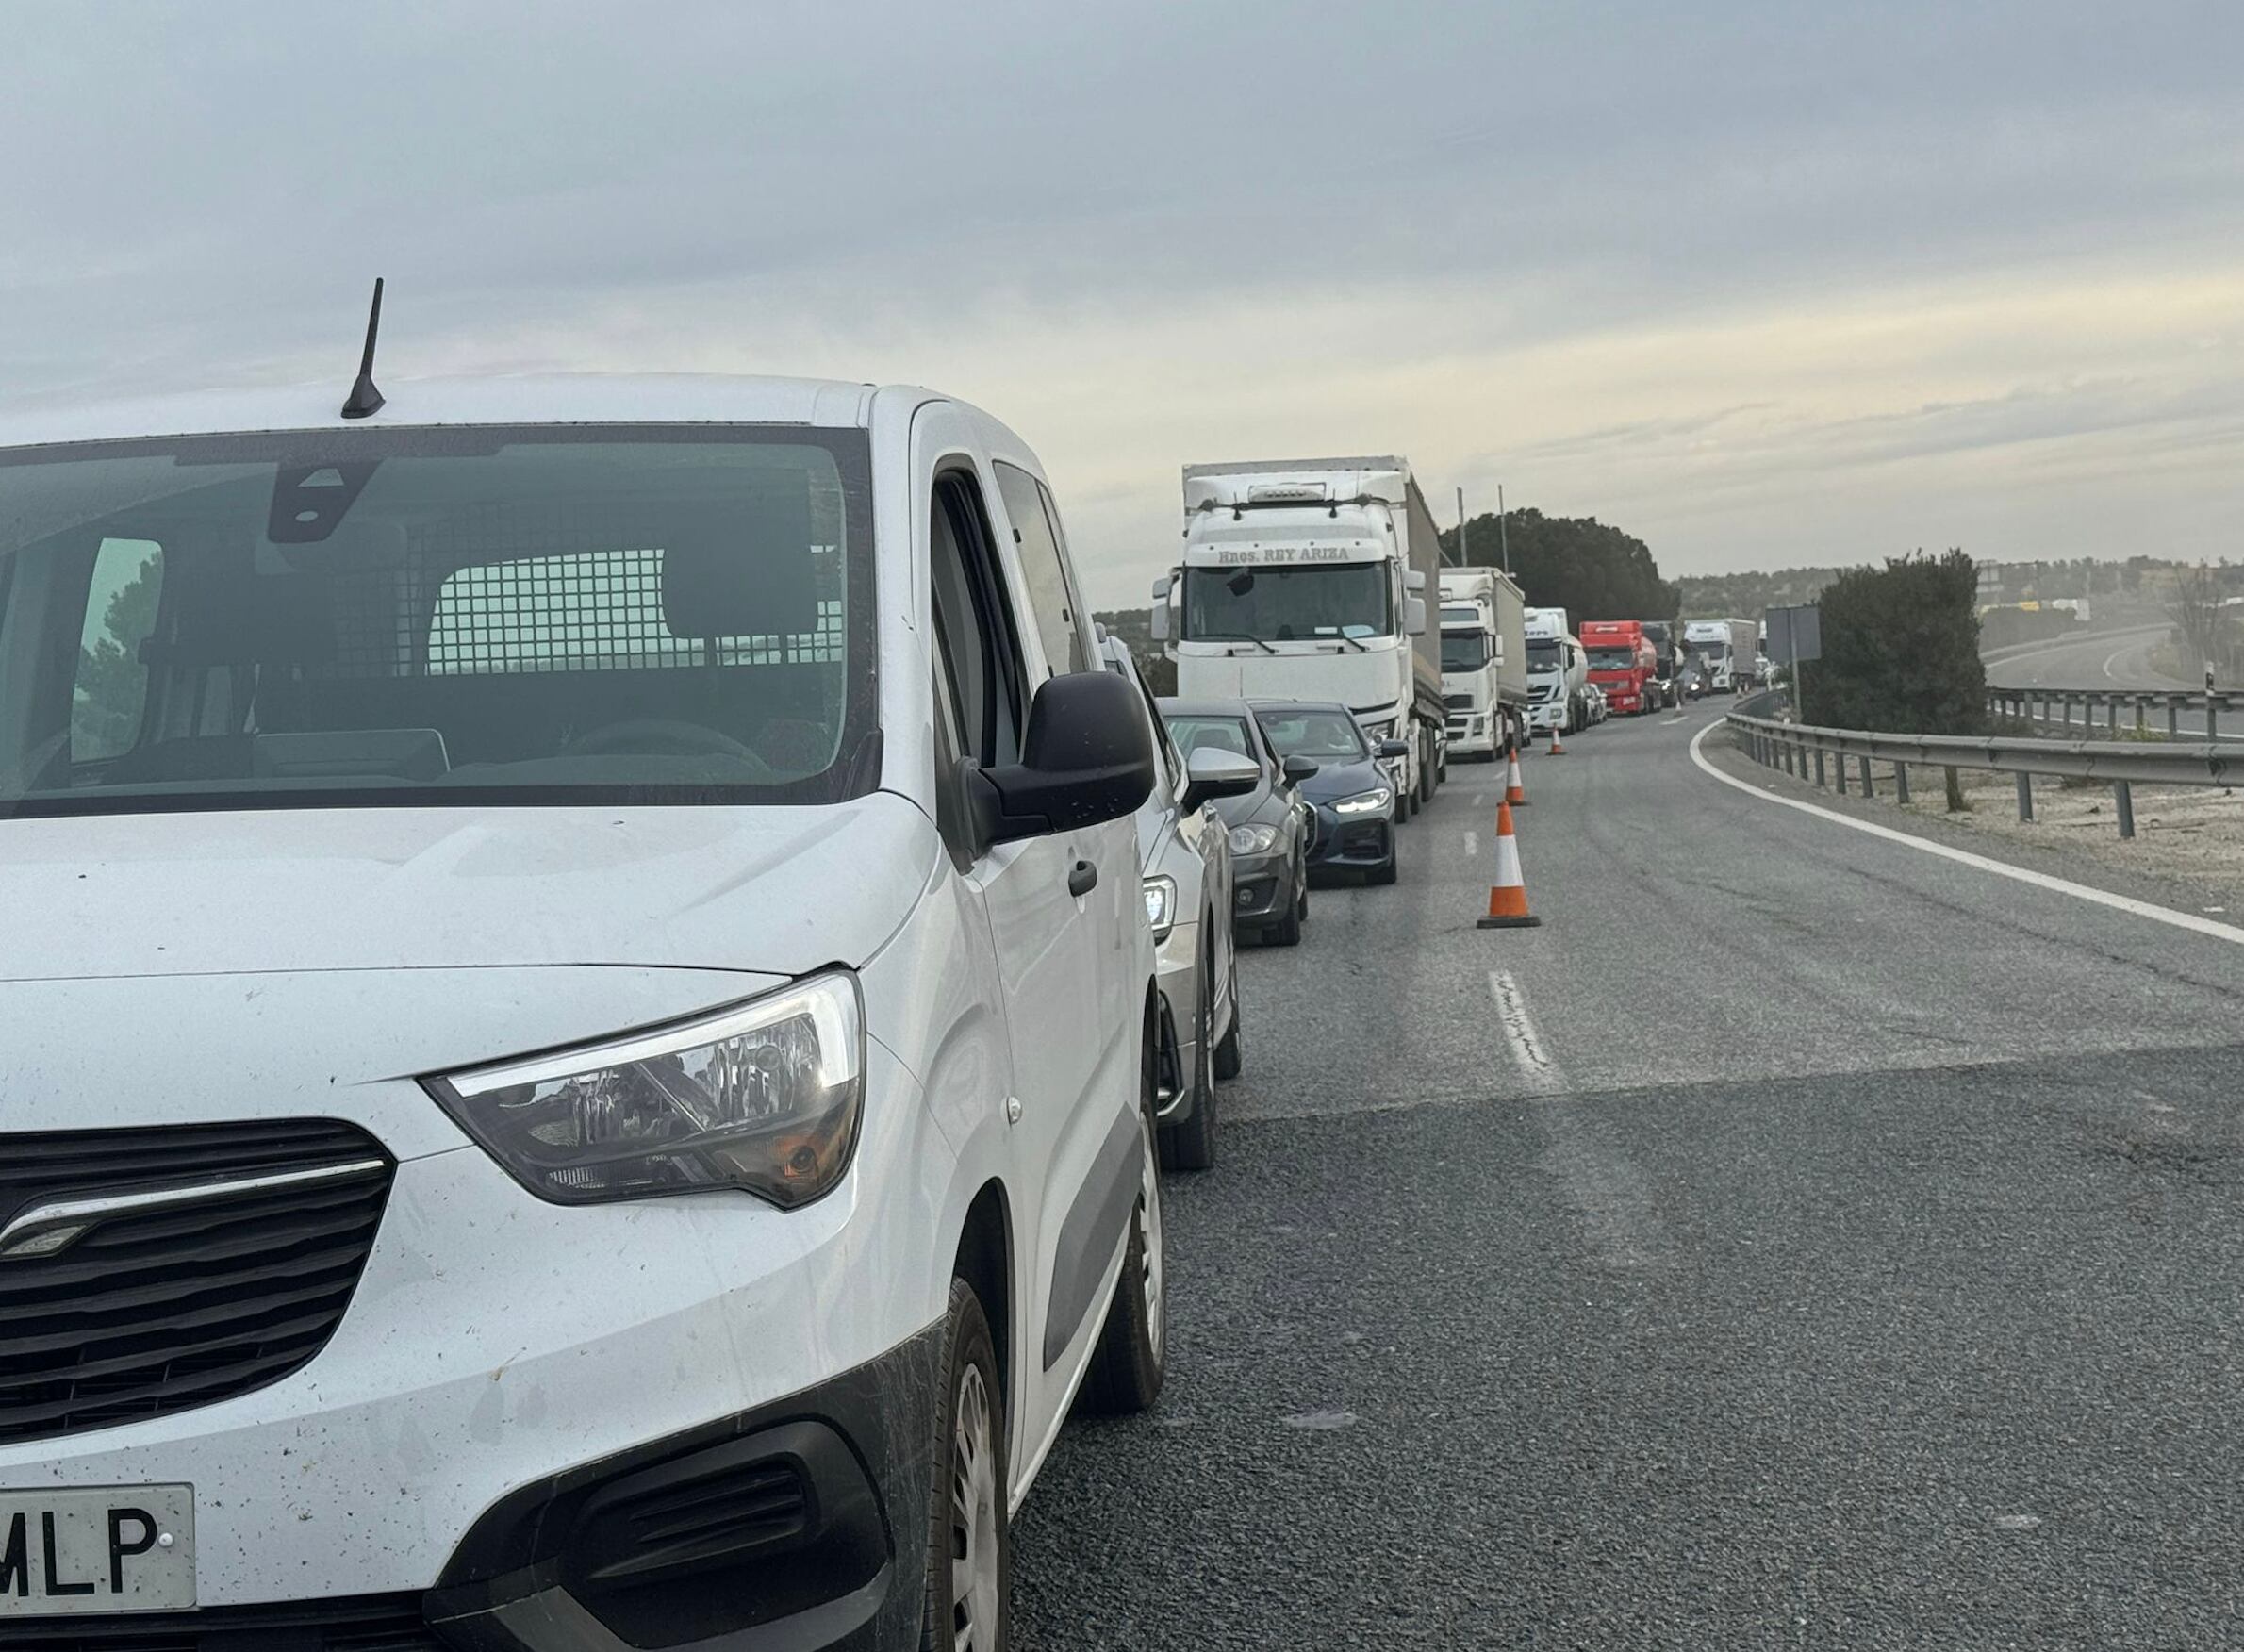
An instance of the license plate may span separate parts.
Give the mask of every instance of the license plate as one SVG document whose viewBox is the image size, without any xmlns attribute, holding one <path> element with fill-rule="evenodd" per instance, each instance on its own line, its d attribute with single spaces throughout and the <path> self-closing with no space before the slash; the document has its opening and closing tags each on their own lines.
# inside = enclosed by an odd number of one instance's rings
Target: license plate
<svg viewBox="0 0 2244 1652">
<path fill-rule="evenodd" d="M 67 1613 L 179 1611 L 196 1606 L 192 1486 L 175 1485 L 0 1492 L 0 1618 L 49 1616 Z"/>
</svg>

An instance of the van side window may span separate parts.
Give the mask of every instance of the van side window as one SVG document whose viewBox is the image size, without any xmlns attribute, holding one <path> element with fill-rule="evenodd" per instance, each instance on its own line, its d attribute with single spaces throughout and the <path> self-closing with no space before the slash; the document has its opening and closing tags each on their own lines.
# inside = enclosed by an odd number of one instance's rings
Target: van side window
<svg viewBox="0 0 2244 1652">
<path fill-rule="evenodd" d="M 1046 659 L 1054 674 L 1087 669 L 1091 653 L 1085 639 L 1084 616 L 1068 575 L 1053 518 L 1048 509 L 1048 496 L 1030 472 L 1000 461 L 994 466 L 1007 515 L 1011 519 L 1025 583 Z"/>
<path fill-rule="evenodd" d="M 980 488 L 969 476 L 954 471 L 937 477 L 931 512 L 931 569 L 938 661 L 952 717 L 969 755 L 987 767 L 1018 761 L 1026 695 L 1017 636 L 994 552 L 995 546 Z"/>
<path fill-rule="evenodd" d="M 146 539 L 103 538 L 92 561 L 74 686 L 71 725 L 71 756 L 74 762 L 100 761 L 129 752 L 139 737 L 146 704 L 148 670 L 140 650 L 155 630 L 161 590 L 163 565 L 161 546 Z"/>
</svg>

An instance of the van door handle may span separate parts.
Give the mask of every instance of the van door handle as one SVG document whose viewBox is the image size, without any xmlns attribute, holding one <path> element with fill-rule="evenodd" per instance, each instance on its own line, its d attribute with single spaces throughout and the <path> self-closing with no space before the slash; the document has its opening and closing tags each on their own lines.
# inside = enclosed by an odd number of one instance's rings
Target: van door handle
<svg viewBox="0 0 2244 1652">
<path fill-rule="evenodd" d="M 1071 896 L 1080 897 L 1087 895 L 1097 884 L 1097 869 L 1094 864 L 1086 860 L 1077 860 L 1069 872 L 1067 887 Z"/>
</svg>

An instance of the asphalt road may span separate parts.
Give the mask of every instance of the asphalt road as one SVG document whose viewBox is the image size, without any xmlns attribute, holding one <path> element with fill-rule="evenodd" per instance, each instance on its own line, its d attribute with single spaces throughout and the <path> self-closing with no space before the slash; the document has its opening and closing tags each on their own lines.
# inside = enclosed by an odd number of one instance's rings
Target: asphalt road
<svg viewBox="0 0 2244 1652">
<path fill-rule="evenodd" d="M 2170 634 L 2166 623 L 2106 632 L 2025 649 L 2004 650 L 1985 663 L 1989 683 L 1997 686 L 2108 691 L 2127 689 L 2192 692 L 2203 690 L 2203 680 L 2186 681 L 2160 670 L 2152 663 L 2151 651 Z M 2178 736 L 2203 740 L 2207 727 L 2203 710 L 2179 709 L 2173 719 Z M 2070 722 L 2086 735 L 2105 728 L 2109 711 L 2098 714 L 2084 704 L 2070 711 Z M 2214 734 L 2220 740 L 2244 740 L 2244 728 L 2233 713 L 2217 719 Z M 2168 722 L 2163 709 L 2146 713 L 2150 728 L 2163 734 Z M 2122 712 L 2122 727 L 2132 719 Z"/>
<path fill-rule="evenodd" d="M 1028 1647 L 1673 1646 L 2205 1647 L 2244 1644 L 2244 1433 L 2234 1423 L 2244 1339 L 2243 1103 L 2244 949 L 1979 872 L 1747 796 L 1698 771 L 1685 748 L 1704 711 L 1609 725 L 1530 763 L 1519 839 L 1539 931 L 1481 932 L 1497 771 L 1459 766 L 1434 806 L 1408 829 L 1397 887 L 1318 891 L 1301 948 L 1242 952 L 1247 1072 L 1225 1089 L 1219 1167 L 1169 1181 L 1171 1383 L 1151 1417 L 1069 1428 L 1017 1524 L 1016 1632 Z"/>
</svg>

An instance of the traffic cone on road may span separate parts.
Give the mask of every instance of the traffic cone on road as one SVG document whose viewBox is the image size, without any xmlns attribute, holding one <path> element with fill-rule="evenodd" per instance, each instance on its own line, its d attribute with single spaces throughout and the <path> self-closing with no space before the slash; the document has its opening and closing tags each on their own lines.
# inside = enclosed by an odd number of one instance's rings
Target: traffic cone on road
<svg viewBox="0 0 2244 1652">
<path fill-rule="evenodd" d="M 1513 745 L 1509 752 L 1509 768 L 1506 793 L 1502 802 L 1510 807 L 1526 806 L 1529 801 L 1525 792 L 1517 745 Z"/>
<path fill-rule="evenodd" d="M 1554 756 L 1566 754 L 1560 739 L 1559 725 L 1554 722 L 1551 727 L 1550 744 L 1547 754 Z"/>
<path fill-rule="evenodd" d="M 1477 927 L 1483 929 L 1538 927 L 1541 919 L 1529 915 L 1510 804 L 1502 801 L 1498 809 L 1495 847 L 1495 881 L 1491 889 L 1488 914 L 1477 921 Z"/>
</svg>

